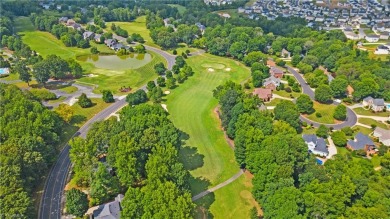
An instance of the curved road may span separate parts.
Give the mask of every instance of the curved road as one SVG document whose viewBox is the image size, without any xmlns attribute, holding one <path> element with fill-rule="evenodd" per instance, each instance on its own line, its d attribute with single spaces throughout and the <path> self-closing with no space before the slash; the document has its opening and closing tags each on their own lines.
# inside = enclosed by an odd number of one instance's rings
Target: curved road
<svg viewBox="0 0 390 219">
<path fill-rule="evenodd" d="M 69 157 L 69 145 L 67 144 L 64 149 L 60 153 L 57 161 L 51 169 L 47 179 L 45 185 L 39 208 L 38 217 L 40 219 L 57 219 L 61 218 L 61 201 L 63 198 L 63 193 L 69 171 L 71 164 Z M 101 121 L 107 118 L 112 114 L 116 112 L 127 104 L 124 98 L 117 101 L 97 114 L 83 125 L 74 136 L 79 136 L 85 138 L 88 131 L 90 127 L 94 122 Z M 175 62 L 175 56 L 172 55 L 166 52 L 153 47 L 145 46 L 145 48 L 152 51 L 157 53 L 162 56 L 167 60 L 167 68 L 171 69 Z M 147 90 L 145 85 L 139 89 Z"/>
<path fill-rule="evenodd" d="M 354 126 L 357 122 L 357 117 L 355 113 L 351 109 L 347 107 L 347 119 L 343 123 L 337 124 L 323 124 L 328 127 L 332 127 L 333 129 L 338 130 L 344 127 L 350 127 Z M 313 101 L 314 99 L 315 94 L 314 92 L 309 86 L 301 75 L 295 70 L 291 67 L 287 66 L 288 71 L 291 72 L 298 81 L 302 87 L 303 93 L 307 94 Z M 314 127 L 318 127 L 323 123 L 320 123 L 312 121 L 301 115 L 300 118 L 303 121 L 309 124 L 313 124 Z M 340 103 L 334 102 L 333 103 L 334 105 L 338 105 Z"/>
</svg>

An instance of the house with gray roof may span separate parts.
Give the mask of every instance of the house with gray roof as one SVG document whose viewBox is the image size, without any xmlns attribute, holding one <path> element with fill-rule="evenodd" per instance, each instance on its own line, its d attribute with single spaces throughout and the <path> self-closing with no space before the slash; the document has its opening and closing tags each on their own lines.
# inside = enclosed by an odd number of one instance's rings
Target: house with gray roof
<svg viewBox="0 0 390 219">
<path fill-rule="evenodd" d="M 309 152 L 310 152 L 316 155 L 324 157 L 328 156 L 329 153 L 325 140 L 322 138 L 317 137 L 315 134 L 304 134 L 302 137 L 307 145 L 308 147 Z"/>
<path fill-rule="evenodd" d="M 272 90 L 272 91 L 276 89 L 280 85 L 281 81 L 280 79 L 273 76 L 268 77 L 270 78 L 265 79 L 265 80 L 263 84 L 264 87 Z"/>
<path fill-rule="evenodd" d="M 90 31 L 86 31 L 83 33 L 83 37 L 85 40 L 89 39 L 87 40 L 93 39 L 95 34 L 93 34 L 95 33 Z"/>
<path fill-rule="evenodd" d="M 375 112 L 380 112 L 384 110 L 385 108 L 385 104 L 384 99 L 380 98 L 377 98 L 375 99 L 370 96 L 369 96 L 365 98 L 364 97 L 362 105 L 371 109 Z"/>
<path fill-rule="evenodd" d="M 388 130 L 378 127 L 376 127 L 373 133 L 373 136 L 377 138 L 378 138 L 379 141 L 383 143 L 383 145 L 388 146 L 390 146 L 390 130 Z"/>
<path fill-rule="evenodd" d="M 374 143 L 369 136 L 365 135 L 360 132 L 359 132 L 355 137 L 353 140 L 349 140 L 347 143 L 347 148 L 353 151 L 358 150 L 364 150 L 368 155 L 376 153 L 376 148 Z"/>
<path fill-rule="evenodd" d="M 124 197 L 121 193 L 115 199 L 114 201 L 97 206 L 91 207 L 87 212 L 85 215 L 89 216 L 90 219 L 119 219 L 120 217 L 122 208 L 121 207 L 121 203 Z"/>
</svg>

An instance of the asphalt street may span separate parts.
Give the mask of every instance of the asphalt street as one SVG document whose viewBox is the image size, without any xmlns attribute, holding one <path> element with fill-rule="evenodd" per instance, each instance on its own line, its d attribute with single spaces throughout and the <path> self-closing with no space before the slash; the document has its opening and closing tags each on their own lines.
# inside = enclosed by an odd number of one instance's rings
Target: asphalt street
<svg viewBox="0 0 390 219">
<path fill-rule="evenodd" d="M 38 215 L 38 219 L 57 219 L 61 218 L 61 201 L 63 197 L 64 188 L 66 184 L 69 171 L 71 164 L 69 156 L 69 152 L 70 146 L 67 144 L 61 152 L 55 164 L 52 168 L 50 172 L 46 181 L 43 193 L 41 200 Z M 97 114 L 83 125 L 74 136 L 79 136 L 85 138 L 89 129 L 94 122 L 101 121 L 107 118 L 112 114 L 116 112 L 127 104 L 124 97 L 122 100 L 117 99 L 115 103 L 114 103 Z M 146 49 L 158 53 L 166 59 L 168 64 L 167 68 L 171 69 L 175 62 L 175 56 L 171 55 L 166 52 L 153 47 L 145 46 Z M 146 91 L 146 84 L 140 88 Z"/>
<path fill-rule="evenodd" d="M 349 108 L 347 106 L 347 118 L 343 123 L 337 124 L 323 124 L 328 127 L 332 127 L 333 129 L 338 130 L 344 127 L 350 127 L 354 126 L 357 122 L 357 117 L 355 113 Z M 313 101 L 314 99 L 315 94 L 314 92 L 309 86 L 301 75 L 296 71 L 292 68 L 288 66 L 287 68 L 290 73 L 292 73 L 302 87 L 303 93 L 307 94 Z M 308 124 L 312 124 L 314 127 L 318 127 L 323 123 L 318 123 L 310 120 L 301 115 L 300 119 Z M 337 105 L 340 103 L 334 102 L 331 104 Z"/>
</svg>

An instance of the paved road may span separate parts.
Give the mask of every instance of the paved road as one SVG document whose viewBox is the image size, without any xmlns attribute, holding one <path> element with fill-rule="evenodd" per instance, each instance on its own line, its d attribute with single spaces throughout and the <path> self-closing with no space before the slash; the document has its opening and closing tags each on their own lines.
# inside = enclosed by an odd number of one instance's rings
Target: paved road
<svg viewBox="0 0 390 219">
<path fill-rule="evenodd" d="M 344 127 L 350 127 L 354 126 L 357 122 L 357 117 L 355 113 L 351 109 L 347 107 L 347 119 L 343 123 L 337 124 L 323 124 L 328 127 L 332 127 L 333 129 L 338 130 Z M 313 101 L 315 96 L 314 92 L 309 86 L 301 75 L 295 70 L 291 67 L 288 66 L 287 68 L 289 72 L 291 72 L 298 81 L 302 87 L 303 93 L 307 94 Z M 303 121 L 309 124 L 313 124 L 314 127 L 319 127 L 322 123 L 315 122 L 308 119 L 301 115 L 300 118 Z M 338 105 L 340 103 L 334 102 L 333 103 L 334 105 Z"/>
<path fill-rule="evenodd" d="M 61 218 L 61 201 L 63 198 L 63 193 L 65 185 L 67 181 L 67 177 L 71 163 L 69 157 L 69 145 L 67 144 L 64 149 L 60 153 L 57 161 L 52 168 L 46 181 L 39 209 L 39 219 L 57 219 Z M 125 99 L 118 100 L 114 103 L 97 114 L 91 119 L 84 124 L 78 131 L 74 136 L 79 136 L 85 138 L 89 129 L 94 122 L 101 121 L 107 118 L 112 114 L 115 113 L 127 104 Z M 147 50 L 151 50 L 163 56 L 167 61 L 168 65 L 168 69 L 171 69 L 175 62 L 175 56 L 169 54 L 164 51 L 159 50 L 155 48 L 145 46 Z M 146 91 L 146 84 L 140 88 Z"/>
<path fill-rule="evenodd" d="M 144 44 L 144 47 L 148 50 L 152 51 L 164 57 L 165 60 L 166 58 L 167 63 L 167 67 L 168 69 L 172 69 L 172 68 L 175 63 L 175 55 L 172 55 L 167 52 L 154 47 L 148 46 Z M 114 34 L 113 37 L 114 38 L 119 41 L 123 43 L 126 43 L 126 38 L 119 36 Z"/>
<path fill-rule="evenodd" d="M 195 201 L 207 195 L 208 194 L 213 192 L 229 184 L 239 178 L 244 172 L 245 171 L 241 169 L 240 171 L 227 180 L 215 186 L 192 197 L 192 201 Z"/>
</svg>

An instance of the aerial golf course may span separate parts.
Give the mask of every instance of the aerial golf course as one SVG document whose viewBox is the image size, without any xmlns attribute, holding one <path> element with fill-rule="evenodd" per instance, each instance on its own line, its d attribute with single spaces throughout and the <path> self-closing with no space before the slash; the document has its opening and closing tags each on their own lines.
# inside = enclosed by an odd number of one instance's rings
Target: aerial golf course
<svg viewBox="0 0 390 219">
<path fill-rule="evenodd" d="M 226 140 L 216 112 L 217 100 L 213 98 L 212 91 L 218 86 L 229 80 L 239 83 L 250 77 L 250 70 L 242 64 L 233 60 L 204 53 L 188 57 L 186 61 L 193 69 L 195 74 L 182 84 L 180 84 L 165 97 L 167 106 L 171 119 L 178 128 L 185 133 L 185 144 L 180 152 L 180 157 L 185 166 L 191 173 L 190 187 L 193 195 L 194 195 L 220 184 L 239 172 L 239 167 L 235 160 L 233 149 Z M 16 21 L 18 30 L 23 36 L 23 41 L 44 57 L 51 54 L 55 54 L 64 58 L 74 58 L 82 65 L 85 77 L 75 80 L 78 84 L 95 85 L 94 93 L 100 93 L 104 88 L 120 95 L 118 89 L 122 86 L 129 86 L 134 90 L 138 88 L 157 77 L 153 66 L 160 62 L 167 64 L 165 59 L 156 53 L 149 51 L 141 57 L 137 54 L 130 55 L 123 66 L 117 58 L 113 61 L 102 56 L 93 56 L 89 49 L 83 49 L 72 47 L 65 47 L 62 42 L 49 33 L 34 30 L 29 19 L 25 17 L 19 17 Z M 248 218 L 252 207 L 259 208 L 252 196 L 251 191 L 252 187 L 250 174 L 245 173 L 232 183 L 196 201 L 197 206 L 195 214 L 197 218 Z M 155 46 L 149 36 L 149 31 L 145 28 L 145 18 L 139 18 L 134 23 L 119 24 L 131 33 L 142 33 L 147 45 Z M 103 44 L 94 44 L 104 55 L 117 56 Z M 79 109 L 76 113 L 84 115 L 83 109 Z M 133 62 L 133 66 L 128 66 L 129 62 Z M 86 115 L 88 120 L 91 115 Z"/>
</svg>

